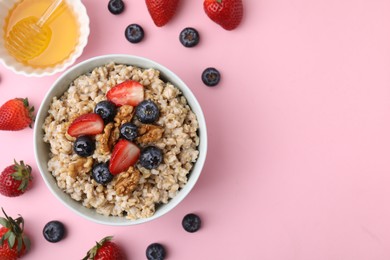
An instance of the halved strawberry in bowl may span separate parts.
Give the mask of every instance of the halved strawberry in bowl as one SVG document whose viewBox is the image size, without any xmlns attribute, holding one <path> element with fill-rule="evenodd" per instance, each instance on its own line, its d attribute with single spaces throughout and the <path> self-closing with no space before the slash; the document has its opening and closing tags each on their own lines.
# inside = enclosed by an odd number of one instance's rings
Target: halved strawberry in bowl
<svg viewBox="0 0 390 260">
<path fill-rule="evenodd" d="M 78 137 L 82 135 L 94 135 L 102 133 L 104 128 L 104 122 L 102 118 L 97 114 L 93 113 L 88 113 L 82 115 L 78 117 L 72 122 L 67 131 L 70 136 L 74 137 Z"/>
<path fill-rule="evenodd" d="M 140 102 L 144 100 L 144 89 L 143 85 L 136 81 L 132 80 L 127 80 L 113 87 L 108 91 L 106 95 L 108 100 L 112 102 L 118 106 L 126 105 L 137 106 Z"/>
<path fill-rule="evenodd" d="M 116 144 L 113 149 L 109 165 L 109 171 L 114 175 L 118 174 L 127 170 L 128 168 L 136 163 L 138 159 L 140 154 L 140 150 L 137 145 L 132 142 L 129 141 L 124 139 L 120 139 Z"/>
</svg>

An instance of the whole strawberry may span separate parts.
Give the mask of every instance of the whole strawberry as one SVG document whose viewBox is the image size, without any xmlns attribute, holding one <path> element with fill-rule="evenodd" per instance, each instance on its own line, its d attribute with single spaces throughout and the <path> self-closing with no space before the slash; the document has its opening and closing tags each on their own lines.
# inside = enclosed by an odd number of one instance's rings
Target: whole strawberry
<svg viewBox="0 0 390 260">
<path fill-rule="evenodd" d="M 14 161 L 14 164 L 7 167 L 3 170 L 0 176 L 0 194 L 9 197 L 14 197 L 22 195 L 31 185 L 32 180 L 31 169 L 30 165 L 25 165 L 23 161 L 18 162 Z"/>
<path fill-rule="evenodd" d="M 0 108 L 0 130 L 7 130 L 14 131 L 23 129 L 30 125 L 30 128 L 34 119 L 33 112 L 35 107 L 29 107 L 29 103 L 27 98 L 21 99 L 23 98 L 15 98 L 10 100 L 3 104 Z"/>
<path fill-rule="evenodd" d="M 95 260 L 124 260 L 126 259 L 122 251 L 118 245 L 111 241 L 113 237 L 109 236 L 104 238 L 99 242 L 96 242 L 96 246 L 89 250 L 87 254 L 83 259 L 84 260 L 92 259 Z"/>
<path fill-rule="evenodd" d="M 6 218 L 0 217 L 0 225 L 2 226 L 0 229 L 0 260 L 14 260 L 24 255 L 30 248 L 30 241 L 28 237 L 24 235 L 24 219 L 20 216 L 14 220 L 5 213 L 3 209 L 2 210 L 5 217 Z"/>
<path fill-rule="evenodd" d="M 243 17 L 243 5 L 242 0 L 204 0 L 204 9 L 209 18 L 227 30 L 232 30 L 236 28 L 240 23 Z"/>
<path fill-rule="evenodd" d="M 168 23 L 172 18 L 176 12 L 179 1 L 180 0 L 146 0 L 146 2 L 147 8 L 156 26 L 161 27 Z"/>
</svg>

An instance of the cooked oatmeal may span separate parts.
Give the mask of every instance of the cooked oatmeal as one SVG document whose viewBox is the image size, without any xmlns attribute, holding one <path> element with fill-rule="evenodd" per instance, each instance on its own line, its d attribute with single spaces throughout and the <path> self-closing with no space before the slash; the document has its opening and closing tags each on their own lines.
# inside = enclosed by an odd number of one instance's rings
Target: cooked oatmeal
<svg viewBox="0 0 390 260">
<path fill-rule="evenodd" d="M 73 81 L 66 92 L 60 97 L 54 97 L 51 104 L 43 126 L 44 134 L 44 141 L 50 144 L 50 159 L 48 163 L 48 169 L 57 181 L 57 185 L 65 192 L 88 208 L 95 208 L 98 213 L 105 215 L 122 216 L 132 220 L 149 217 L 153 215 L 158 205 L 166 203 L 187 183 L 188 175 L 198 157 L 199 151 L 198 123 L 197 119 L 180 90 L 168 82 L 164 82 L 160 77 L 160 71 L 153 69 L 143 69 L 132 66 L 110 63 L 105 66 L 97 67 L 90 73 L 80 76 Z M 103 133 L 96 136 L 97 147 L 90 159 L 78 156 L 73 150 L 73 143 L 76 138 L 67 134 L 67 130 L 72 121 L 80 115 L 93 112 L 97 103 L 106 99 L 106 92 L 117 84 L 130 79 L 140 82 L 144 87 L 144 98 L 154 101 L 159 106 L 160 116 L 157 122 L 151 126 L 143 126 L 134 118 L 135 124 L 139 124 L 142 131 L 141 135 L 136 142 L 140 148 L 151 142 L 163 151 L 163 161 L 156 169 L 148 170 L 137 163 L 126 172 L 114 176 L 113 180 L 106 185 L 98 184 L 91 176 L 92 164 L 109 161 L 111 155 L 110 150 L 113 144 L 118 140 L 119 134 L 114 130 L 119 121 L 131 120 L 125 116 L 106 126 Z M 124 111 L 128 116 L 133 117 L 130 111 Z"/>
</svg>

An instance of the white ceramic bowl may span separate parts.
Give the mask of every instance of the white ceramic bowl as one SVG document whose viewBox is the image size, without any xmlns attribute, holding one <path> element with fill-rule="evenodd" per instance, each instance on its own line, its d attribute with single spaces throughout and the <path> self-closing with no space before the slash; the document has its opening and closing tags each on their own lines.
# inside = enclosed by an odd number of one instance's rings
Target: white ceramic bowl
<svg viewBox="0 0 390 260">
<path fill-rule="evenodd" d="M 0 60 L 4 65 L 4 66 L 18 74 L 21 74 L 27 76 L 38 76 L 36 77 L 51 75 L 64 70 L 75 62 L 78 57 L 82 54 L 83 50 L 86 45 L 88 41 L 88 37 L 90 32 L 89 23 L 89 18 L 85 7 L 80 0 L 66 0 L 67 4 L 71 7 L 77 18 L 80 26 L 80 32 L 78 45 L 75 48 L 74 52 L 67 59 L 60 63 L 52 67 L 42 68 L 36 68 L 22 64 L 9 54 L 4 45 L 4 39 L 3 35 L 4 33 L 5 19 L 8 15 L 9 11 L 16 3 L 20 2 L 20 0 L 0 0 Z"/>
<path fill-rule="evenodd" d="M 34 147 L 35 157 L 41 174 L 46 184 L 53 194 L 63 203 L 71 209 L 87 219 L 103 224 L 114 225 L 130 225 L 143 223 L 157 218 L 165 214 L 171 210 L 183 200 L 189 193 L 196 183 L 201 172 L 205 161 L 207 149 L 207 131 L 204 116 L 201 107 L 192 92 L 182 80 L 171 71 L 165 67 L 151 60 L 139 57 L 126 55 L 107 55 L 93 58 L 80 63 L 72 67 L 56 80 L 44 98 L 37 114 L 34 130 Z M 200 140 L 199 149 L 199 156 L 189 175 L 188 182 L 178 193 L 177 195 L 166 204 L 159 206 L 153 216 L 145 219 L 129 220 L 122 217 L 100 215 L 93 209 L 89 209 L 83 206 L 72 198 L 58 187 L 54 178 L 48 170 L 47 165 L 49 158 L 49 145 L 43 141 L 43 133 L 42 126 L 47 115 L 49 107 L 54 96 L 60 97 L 67 89 L 72 81 L 80 75 L 84 74 L 91 71 L 96 67 L 104 65 L 110 62 L 121 64 L 133 65 L 142 68 L 153 68 L 160 71 L 162 79 L 170 82 L 181 90 L 193 111 L 196 115 L 199 123 L 199 129 L 198 131 Z"/>
</svg>

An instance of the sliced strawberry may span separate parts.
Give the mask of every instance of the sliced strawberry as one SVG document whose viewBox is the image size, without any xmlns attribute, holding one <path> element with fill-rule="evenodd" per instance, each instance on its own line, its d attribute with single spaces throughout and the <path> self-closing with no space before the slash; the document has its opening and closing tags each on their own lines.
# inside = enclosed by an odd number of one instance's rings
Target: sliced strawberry
<svg viewBox="0 0 390 260">
<path fill-rule="evenodd" d="M 144 100 L 144 89 L 143 85 L 136 81 L 132 80 L 128 80 L 128 81 L 123 82 L 115 86 L 108 91 L 106 95 L 108 100 L 112 102 L 118 106 L 127 105 L 135 106 L 139 104 L 140 102 Z"/>
<path fill-rule="evenodd" d="M 128 168 L 136 163 L 138 159 L 140 154 L 140 150 L 137 145 L 131 142 L 124 139 L 121 139 L 114 147 L 112 153 L 109 165 L 109 170 L 111 174 L 115 175 L 127 170 Z"/>
<path fill-rule="evenodd" d="M 73 121 L 69 127 L 67 132 L 70 136 L 77 137 L 83 135 L 94 135 L 102 133 L 104 128 L 104 122 L 102 118 L 97 114 L 93 113 L 87 113 L 89 114 L 84 114 L 80 116 Z"/>
</svg>

